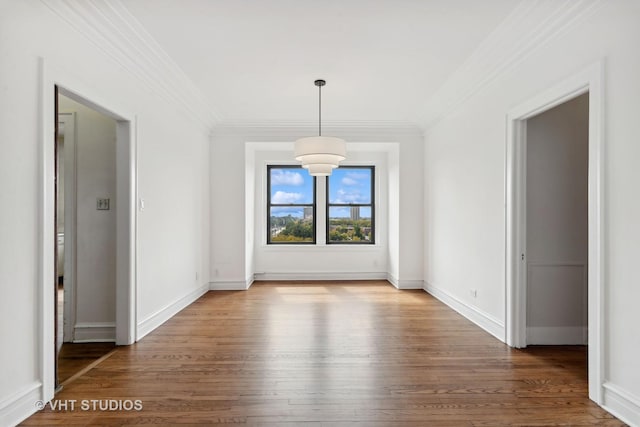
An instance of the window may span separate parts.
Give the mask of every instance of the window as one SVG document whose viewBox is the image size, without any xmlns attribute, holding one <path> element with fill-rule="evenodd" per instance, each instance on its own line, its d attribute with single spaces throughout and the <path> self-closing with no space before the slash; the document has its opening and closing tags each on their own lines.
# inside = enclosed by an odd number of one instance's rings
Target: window
<svg viewBox="0 0 640 427">
<path fill-rule="evenodd" d="M 327 180 L 327 244 L 373 244 L 375 235 L 374 188 L 375 166 L 346 166 L 335 169 Z"/>
<path fill-rule="evenodd" d="M 316 215 L 315 178 L 311 176 L 300 166 L 284 166 L 268 165 L 267 170 L 267 225 L 267 244 L 314 244 L 316 240 Z"/>
</svg>

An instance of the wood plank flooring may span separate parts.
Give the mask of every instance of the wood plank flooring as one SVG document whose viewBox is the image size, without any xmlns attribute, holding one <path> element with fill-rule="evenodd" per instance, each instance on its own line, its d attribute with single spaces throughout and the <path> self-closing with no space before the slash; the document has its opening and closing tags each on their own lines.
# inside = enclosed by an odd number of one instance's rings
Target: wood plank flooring
<svg viewBox="0 0 640 427">
<path fill-rule="evenodd" d="M 115 344 L 111 342 L 99 342 L 97 343 L 64 343 L 58 355 L 58 374 L 59 382 L 63 384 L 73 376 L 84 369 L 89 365 L 107 354 L 115 348 Z"/>
<path fill-rule="evenodd" d="M 625 425 L 588 399 L 585 347 L 540 347 L 521 350 L 509 348 L 423 291 L 399 291 L 384 281 L 297 283 L 256 282 L 248 291 L 210 292 L 135 345 L 118 348 L 111 356 L 64 388 L 54 400 L 141 400 L 142 411 L 52 410 L 49 406 L 25 421 L 23 425 L 174 425 L 243 424 L 254 426 L 477 426 Z"/>
</svg>

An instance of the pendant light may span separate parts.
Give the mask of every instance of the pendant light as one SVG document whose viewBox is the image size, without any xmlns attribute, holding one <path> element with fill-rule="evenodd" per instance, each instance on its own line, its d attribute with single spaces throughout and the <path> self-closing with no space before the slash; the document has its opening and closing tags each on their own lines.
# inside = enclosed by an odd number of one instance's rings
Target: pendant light
<svg viewBox="0 0 640 427">
<path fill-rule="evenodd" d="M 300 138 L 295 142 L 294 151 L 296 160 L 301 161 L 303 168 L 308 169 L 309 174 L 313 176 L 327 176 L 331 175 L 333 169 L 338 167 L 340 161 L 345 160 L 346 156 L 346 144 L 345 140 L 336 137 L 322 136 L 321 117 L 321 90 L 322 86 L 326 85 L 326 81 L 319 79 L 314 82 L 319 91 L 319 119 L 318 136 Z"/>
</svg>

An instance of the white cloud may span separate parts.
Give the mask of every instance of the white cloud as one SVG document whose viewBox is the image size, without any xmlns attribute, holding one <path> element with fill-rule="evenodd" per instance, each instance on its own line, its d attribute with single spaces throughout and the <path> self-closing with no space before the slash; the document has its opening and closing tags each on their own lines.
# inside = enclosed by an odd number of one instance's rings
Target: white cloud
<svg viewBox="0 0 640 427">
<path fill-rule="evenodd" d="M 276 191 L 274 195 L 273 195 L 271 199 L 271 203 L 276 204 L 290 204 L 295 203 L 299 201 L 303 198 L 303 194 L 299 193 L 293 193 L 281 191 Z"/>
<path fill-rule="evenodd" d="M 293 172 L 279 169 L 273 169 L 271 176 L 271 185 L 281 185 L 300 186 L 304 184 L 304 179 L 301 174 L 297 172 Z"/>
<path fill-rule="evenodd" d="M 358 181 L 354 179 L 347 176 L 341 180 L 341 182 L 342 184 L 348 186 L 353 186 L 358 185 Z"/>
<path fill-rule="evenodd" d="M 363 195 L 360 191 L 356 190 L 345 191 L 344 189 L 339 189 L 337 192 L 337 199 L 331 202 L 341 204 L 350 204 L 369 203 L 368 197 L 367 195 Z"/>
<path fill-rule="evenodd" d="M 271 216 L 282 217 L 292 215 L 290 216 L 301 218 L 303 217 L 303 208 L 297 207 L 271 207 Z"/>
<path fill-rule="evenodd" d="M 346 178 L 347 177 L 354 180 L 369 180 L 371 176 L 367 173 L 357 172 L 350 172 L 346 174 Z"/>
<path fill-rule="evenodd" d="M 348 186 L 352 186 L 363 185 L 370 180 L 370 176 L 368 173 L 358 172 L 349 172 L 341 179 L 341 184 Z"/>
</svg>

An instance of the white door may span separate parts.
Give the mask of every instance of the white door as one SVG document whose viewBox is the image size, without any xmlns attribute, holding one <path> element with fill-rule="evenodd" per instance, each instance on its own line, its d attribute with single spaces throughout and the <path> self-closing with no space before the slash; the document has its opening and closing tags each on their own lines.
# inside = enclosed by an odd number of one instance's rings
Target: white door
<svg viewBox="0 0 640 427">
<path fill-rule="evenodd" d="M 58 346 L 61 346 L 62 342 L 72 342 L 74 338 L 75 308 L 75 274 L 76 268 L 75 264 L 76 230 L 76 205 L 75 201 L 76 189 L 76 151 L 75 128 L 75 113 L 59 113 L 58 118 L 58 169 L 59 173 L 58 180 L 58 222 L 57 226 L 58 240 L 58 276 L 62 271 L 63 281 L 63 299 L 62 312 L 58 314 L 62 321 L 62 341 L 58 340 Z"/>
</svg>

